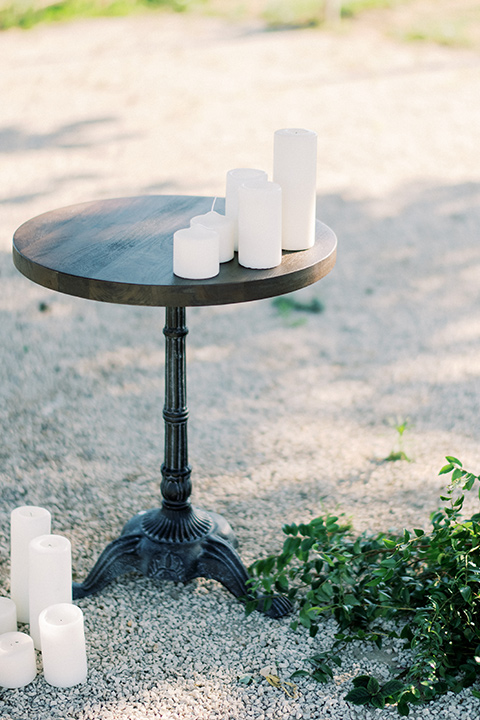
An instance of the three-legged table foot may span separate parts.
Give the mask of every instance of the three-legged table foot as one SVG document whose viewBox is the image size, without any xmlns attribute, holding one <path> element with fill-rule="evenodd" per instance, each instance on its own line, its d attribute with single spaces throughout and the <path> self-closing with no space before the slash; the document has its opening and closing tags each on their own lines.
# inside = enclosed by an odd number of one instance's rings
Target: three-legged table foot
<svg viewBox="0 0 480 720">
<path fill-rule="evenodd" d="M 164 508 L 140 513 L 132 518 L 125 526 L 120 537 L 109 544 L 100 556 L 96 564 L 84 582 L 80 584 L 75 583 L 73 589 L 74 598 L 79 598 L 97 592 L 118 576 L 134 570 L 155 579 L 186 583 L 194 578 L 201 577 L 217 580 L 239 599 L 245 601 L 254 597 L 247 584 L 248 574 L 234 546 L 236 542 L 229 524 L 219 515 L 190 507 L 185 513 L 170 513 Z M 291 604 L 284 598 L 276 596 L 264 607 L 259 597 L 258 609 L 273 618 L 282 617 L 291 611 Z"/>
</svg>

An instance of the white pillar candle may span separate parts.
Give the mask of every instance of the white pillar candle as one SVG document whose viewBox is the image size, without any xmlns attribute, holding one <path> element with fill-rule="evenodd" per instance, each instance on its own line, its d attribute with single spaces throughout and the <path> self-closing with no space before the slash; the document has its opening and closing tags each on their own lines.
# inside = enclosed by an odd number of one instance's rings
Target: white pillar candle
<svg viewBox="0 0 480 720">
<path fill-rule="evenodd" d="M 238 189 L 243 183 L 253 180 L 262 180 L 267 182 L 268 178 L 267 173 L 263 170 L 251 168 L 238 168 L 227 171 L 226 182 L 225 215 L 233 221 L 234 225 L 234 250 L 238 250 Z"/>
<path fill-rule="evenodd" d="M 87 661 L 84 630 L 83 614 L 81 609 L 77 606 L 69 603 L 61 603 L 50 606 L 41 612 L 39 618 L 39 624 L 41 639 L 43 668 L 45 679 L 49 684 L 58 687 L 69 687 L 84 682 L 87 677 Z"/>
<path fill-rule="evenodd" d="M 219 259 L 220 263 L 228 262 L 234 258 L 234 224 L 232 219 L 220 214 L 212 210 L 204 214 L 193 217 L 190 222 L 191 225 L 201 225 L 218 233 L 219 237 Z"/>
<path fill-rule="evenodd" d="M 188 279 L 206 279 L 216 276 L 219 272 L 219 233 L 198 224 L 174 232 L 173 267 L 174 274 L 180 277 Z"/>
<path fill-rule="evenodd" d="M 35 506 L 23 506 L 14 509 L 11 514 L 11 597 L 17 607 L 17 621 L 24 623 L 29 623 L 28 601 L 29 597 L 28 582 L 28 550 L 30 541 L 35 537 L 50 533 L 51 525 L 51 516 L 49 511 L 43 508 Z"/>
<path fill-rule="evenodd" d="M 29 596 L 30 618 L 30 633 L 37 649 L 41 649 L 41 643 L 38 620 L 40 612 L 48 606 L 59 603 L 72 603 L 72 595 L 71 544 L 67 538 L 57 535 L 44 535 L 33 539 L 30 543 L 29 550 Z"/>
<path fill-rule="evenodd" d="M 8 632 L 0 636 L 0 686 L 7 688 L 17 688 L 25 686 L 34 680 L 37 674 L 36 667 L 36 659 L 33 640 L 28 635 L 18 632 Z"/>
<path fill-rule="evenodd" d="M 0 635 L 6 633 L 17 631 L 17 617 L 16 606 L 12 599 L 5 597 L 0 597 Z"/>
<path fill-rule="evenodd" d="M 273 181 L 277 183 L 282 187 L 283 233 L 283 241 L 282 245 L 284 250 L 302 250 L 312 247 L 315 242 L 317 147 L 317 134 L 309 130 L 292 128 L 279 130 L 274 133 L 274 148 Z"/>
<path fill-rule="evenodd" d="M 274 267 L 280 264 L 282 259 L 282 191 L 279 185 L 272 182 L 253 181 L 242 185 L 239 189 L 239 210 L 238 219 L 239 237 L 238 262 L 243 266 L 254 269 L 264 269 Z"/>
</svg>

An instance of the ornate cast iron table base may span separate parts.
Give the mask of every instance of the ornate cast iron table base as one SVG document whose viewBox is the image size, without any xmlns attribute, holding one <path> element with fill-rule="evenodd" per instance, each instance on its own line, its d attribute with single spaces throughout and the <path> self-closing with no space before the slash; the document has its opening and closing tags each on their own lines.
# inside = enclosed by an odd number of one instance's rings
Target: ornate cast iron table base
<svg viewBox="0 0 480 720">
<path fill-rule="evenodd" d="M 238 545 L 229 525 L 220 515 L 193 508 L 189 512 L 170 515 L 164 508 L 138 513 L 125 526 L 120 537 L 107 546 L 84 582 L 73 586 L 73 595 L 75 599 L 97 592 L 119 575 L 133 571 L 139 572 L 154 579 L 186 583 L 198 577 L 217 580 L 239 599 L 245 600 L 252 596 L 247 584 L 248 574 L 234 546 Z M 281 617 L 291 612 L 292 607 L 287 599 L 275 595 L 265 611 L 261 598 L 257 608 L 271 618 Z"/>
<path fill-rule="evenodd" d="M 161 508 L 139 513 L 126 524 L 119 538 L 108 545 L 83 583 L 74 583 L 73 594 L 75 599 L 97 592 L 118 576 L 135 570 L 151 578 L 185 583 L 197 577 L 202 577 L 217 580 L 238 598 L 245 600 L 253 597 L 246 583 L 249 576 L 235 548 L 238 544 L 229 523 L 218 514 L 195 508 L 190 504 L 191 484 L 190 478 L 191 470 L 187 458 L 187 429 L 185 340 L 188 330 L 185 325 L 185 308 L 166 308 L 165 340 L 165 405 L 163 413 L 165 425 L 165 444 L 161 488 L 163 503 Z M 284 598 L 275 595 L 267 604 L 259 598 L 258 609 L 270 617 L 280 617 L 291 612 L 291 604 Z"/>
</svg>

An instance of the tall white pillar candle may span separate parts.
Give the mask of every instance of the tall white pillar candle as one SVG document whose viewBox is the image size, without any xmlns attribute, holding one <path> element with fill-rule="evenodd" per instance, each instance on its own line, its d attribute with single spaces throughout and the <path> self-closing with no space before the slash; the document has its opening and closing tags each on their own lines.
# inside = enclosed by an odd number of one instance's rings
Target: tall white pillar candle
<svg viewBox="0 0 480 720">
<path fill-rule="evenodd" d="M 5 633 L 17 631 L 17 617 L 16 606 L 12 599 L 5 597 L 0 597 L 0 635 Z"/>
<path fill-rule="evenodd" d="M 233 220 L 212 210 L 204 214 L 193 217 L 190 222 L 191 225 L 202 225 L 207 228 L 216 231 L 219 236 L 219 259 L 220 263 L 228 262 L 234 258 L 234 225 Z"/>
<path fill-rule="evenodd" d="M 87 677 L 87 661 L 84 630 L 83 614 L 81 609 L 75 605 L 67 603 L 61 603 L 50 606 L 41 612 L 39 618 L 39 624 L 41 639 L 43 668 L 45 679 L 49 684 L 58 687 L 69 687 L 84 682 Z"/>
<path fill-rule="evenodd" d="M 243 183 L 253 180 L 262 180 L 267 182 L 268 176 L 266 172 L 260 169 L 248 168 L 238 168 L 227 171 L 226 182 L 225 215 L 233 221 L 234 225 L 234 250 L 238 250 L 238 189 Z"/>
<path fill-rule="evenodd" d="M 30 636 L 19 632 L 8 632 L 0 636 L 0 686 L 7 688 L 17 688 L 25 686 L 34 680 L 36 676 L 36 660 L 33 640 Z"/>
<path fill-rule="evenodd" d="M 40 612 L 48 606 L 59 603 L 72 603 L 72 595 L 71 543 L 68 539 L 59 535 L 44 535 L 33 539 L 30 543 L 29 550 L 29 595 L 30 617 L 30 633 L 37 649 L 41 649 L 41 643 L 38 620 Z"/>
<path fill-rule="evenodd" d="M 278 184 L 271 182 L 252 181 L 241 185 L 239 189 L 239 203 L 238 226 L 239 230 L 238 249 L 238 263 L 245 267 L 255 269 L 264 269 L 274 267 L 280 264 L 282 259 L 282 190 Z"/>
<path fill-rule="evenodd" d="M 277 183 L 282 187 L 283 232 L 283 240 L 282 245 L 284 250 L 303 250 L 311 247 L 315 244 L 316 199 L 317 145 L 317 135 L 314 131 L 293 128 L 275 131 L 274 141 L 273 181 Z"/>
<path fill-rule="evenodd" d="M 17 607 L 17 621 L 28 624 L 29 618 L 28 601 L 29 597 L 28 582 L 28 550 L 30 541 L 35 537 L 50 533 L 51 527 L 51 516 L 49 511 L 43 508 L 35 506 L 23 506 L 14 509 L 11 514 L 11 597 Z"/>
<path fill-rule="evenodd" d="M 191 279 L 206 279 L 216 276 L 219 272 L 219 236 L 217 232 L 199 224 L 178 230 L 174 233 L 173 250 L 173 268 L 174 274 L 182 278 Z"/>
</svg>

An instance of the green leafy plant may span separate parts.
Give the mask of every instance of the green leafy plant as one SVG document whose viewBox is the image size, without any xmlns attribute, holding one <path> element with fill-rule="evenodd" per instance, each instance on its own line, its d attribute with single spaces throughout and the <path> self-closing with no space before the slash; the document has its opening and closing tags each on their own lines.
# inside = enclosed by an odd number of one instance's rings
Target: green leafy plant
<svg viewBox="0 0 480 720">
<path fill-rule="evenodd" d="M 297 312 L 318 314 L 324 311 L 324 306 L 321 300 L 314 298 L 307 302 L 300 301 L 293 297 L 285 296 L 279 296 L 272 301 L 272 305 L 276 308 L 277 312 L 286 320 L 287 320 L 290 327 L 298 326 L 303 324 L 307 321 L 305 317 L 298 318 L 294 321 L 290 320 L 292 313 Z"/>
<path fill-rule="evenodd" d="M 324 311 L 324 304 L 317 298 L 313 298 L 307 302 L 303 302 L 291 297 L 281 296 L 276 298 L 272 301 L 273 305 L 277 308 L 280 313 L 289 313 L 292 311 L 296 311 L 307 312 L 317 314 Z"/>
<path fill-rule="evenodd" d="M 431 528 L 428 532 L 419 528 L 398 535 L 381 533 L 374 536 L 365 534 L 355 537 L 351 524 L 334 515 L 321 516 L 306 524 L 284 526 L 283 531 L 287 536 L 280 554 L 257 560 L 250 568 L 252 589 L 268 594 L 280 593 L 289 598 L 294 605 L 296 615 L 291 624 L 292 628 L 305 627 L 313 638 L 317 633 L 323 617 L 334 617 L 339 627 L 330 650 L 309 659 L 310 669 L 297 672 L 323 682 L 333 678 L 333 665 L 341 664 L 341 651 L 354 640 L 373 643 L 380 648 L 386 639 L 400 639 L 412 660 L 385 684 L 365 674 L 355 678 L 352 689 L 345 698 L 350 702 L 379 708 L 395 703 L 400 715 L 408 715 L 410 706 L 427 702 L 448 691 L 457 692 L 475 683 L 480 673 L 480 512 L 467 519 L 461 519 L 465 496 L 479 480 L 479 476 L 465 470 L 457 458 L 448 456 L 440 475 L 451 475 L 450 482 L 441 498 L 442 506 L 431 515 Z M 247 613 L 256 608 L 256 600 L 247 603 Z M 477 698 L 480 692 L 472 690 Z"/>
</svg>

